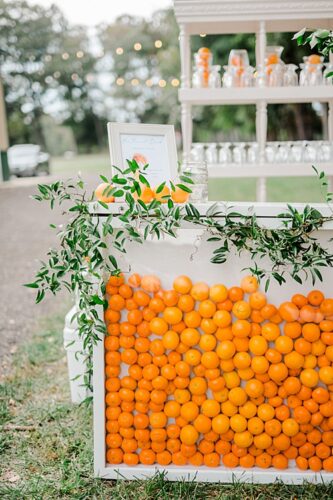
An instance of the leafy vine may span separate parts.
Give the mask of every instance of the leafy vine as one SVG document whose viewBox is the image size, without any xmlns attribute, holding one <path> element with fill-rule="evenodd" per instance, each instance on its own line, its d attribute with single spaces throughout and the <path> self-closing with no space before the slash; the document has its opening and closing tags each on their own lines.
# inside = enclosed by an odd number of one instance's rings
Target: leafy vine
<svg viewBox="0 0 333 500">
<path fill-rule="evenodd" d="M 115 254 L 119 252 L 126 253 L 126 241 L 134 241 L 141 244 L 146 240 L 167 235 L 176 238 L 178 230 L 185 221 L 208 232 L 208 241 L 215 242 L 211 262 L 218 264 L 226 262 L 230 253 L 249 252 L 253 265 L 247 269 L 265 284 L 266 291 L 272 279 L 281 285 L 289 274 L 298 284 L 310 275 L 313 283 L 322 279 L 321 268 L 333 266 L 333 254 L 316 239 L 313 232 L 321 228 L 325 222 L 333 220 L 333 216 L 324 217 L 317 209 L 306 205 L 301 213 L 289 204 L 285 213 L 280 214 L 281 227 L 274 229 L 262 227 L 255 214 L 245 215 L 229 210 L 221 211 L 219 205 L 213 204 L 204 215 L 191 203 L 179 205 L 172 200 L 172 193 L 145 204 L 140 198 L 142 186 L 150 187 L 144 172 L 147 166 L 141 169 L 135 161 L 128 161 L 128 168 L 123 171 L 117 168 L 117 173 L 109 180 L 101 175 L 102 181 L 110 183 L 104 194 L 121 200 L 121 211 L 112 213 L 103 201 L 93 202 L 93 197 L 87 195 L 83 181 L 59 181 L 49 185 L 43 184 L 38 186 L 39 193 L 33 197 L 40 202 L 49 202 L 51 210 L 57 205 L 64 207 L 63 215 L 68 219 L 64 227 L 58 231 L 59 248 L 49 250 L 47 261 L 42 262 L 33 282 L 24 285 L 37 290 L 36 303 L 42 301 L 48 291 L 56 295 L 63 287 L 71 292 L 76 292 L 79 298 L 79 309 L 76 315 L 80 335 L 86 355 L 87 367 L 84 383 L 91 390 L 92 370 L 92 348 L 106 332 L 105 324 L 98 316 L 96 305 L 106 306 L 105 291 L 105 281 L 107 276 L 121 273 Z M 192 180 L 187 177 L 180 177 L 182 184 L 175 185 L 170 181 L 171 191 L 175 191 L 177 187 L 190 193 Z M 323 190 L 327 190 L 326 174 L 317 172 Z M 261 265 L 264 257 L 269 260 L 268 270 Z M 155 192 L 162 193 L 166 183 L 162 183 Z M 108 211 L 98 215 L 98 205 Z M 332 193 L 326 193 L 326 202 L 332 200 Z M 107 247 L 105 240 L 109 234 L 111 248 Z M 109 253 L 112 246 L 117 252 Z"/>
</svg>

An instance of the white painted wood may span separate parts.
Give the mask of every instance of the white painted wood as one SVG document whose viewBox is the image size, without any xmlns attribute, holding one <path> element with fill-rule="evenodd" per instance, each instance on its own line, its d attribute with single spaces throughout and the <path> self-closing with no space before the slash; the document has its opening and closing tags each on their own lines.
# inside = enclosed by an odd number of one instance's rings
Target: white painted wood
<svg viewBox="0 0 333 500">
<path fill-rule="evenodd" d="M 190 34 L 198 34 L 202 33 L 213 34 L 238 33 L 255 33 L 261 20 L 266 21 L 267 32 L 297 31 L 305 26 L 310 29 L 325 25 L 326 27 L 328 20 L 333 19 L 333 3 L 329 0 L 283 0 L 278 2 L 272 0 L 179 0 L 174 0 L 175 15 L 179 24 L 186 24 Z"/>
<path fill-rule="evenodd" d="M 189 103 L 197 105 L 224 105 L 247 104 L 255 104 L 262 101 L 273 104 L 292 103 L 323 102 L 327 102 L 333 99 L 333 86 L 325 85 L 316 86 L 274 87 L 258 88 L 254 87 L 234 88 L 218 88 L 214 89 L 206 88 L 186 88 L 179 90 L 179 99 L 181 103 Z"/>
<path fill-rule="evenodd" d="M 187 103 L 181 103 L 181 124 L 182 128 L 183 148 L 183 160 L 187 162 L 190 158 L 190 155 L 192 143 L 193 126 L 192 117 L 192 108 L 191 104 Z"/>
<path fill-rule="evenodd" d="M 259 165 L 247 164 L 238 165 L 234 164 L 227 165 L 221 164 L 215 165 L 212 164 L 208 165 L 209 177 L 226 178 L 259 177 L 257 176 L 272 177 L 310 177 L 316 175 L 309 163 L 295 163 L 291 164 L 287 163 L 276 164 L 270 163 L 264 163 Z M 328 176 L 333 175 L 333 163 L 316 163 L 318 171 L 325 171 Z"/>
<path fill-rule="evenodd" d="M 181 24 L 180 26 L 179 43 L 180 47 L 181 65 L 181 88 L 189 88 L 191 85 L 191 56 L 190 41 L 190 37 L 187 28 L 185 24 Z"/>
</svg>

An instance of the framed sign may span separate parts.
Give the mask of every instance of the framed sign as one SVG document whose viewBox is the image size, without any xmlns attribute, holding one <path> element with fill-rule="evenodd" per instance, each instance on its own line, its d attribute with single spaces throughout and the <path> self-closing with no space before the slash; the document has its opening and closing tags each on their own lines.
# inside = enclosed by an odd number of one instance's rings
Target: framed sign
<svg viewBox="0 0 333 500">
<path fill-rule="evenodd" d="M 144 174 L 152 186 L 157 186 L 163 182 L 170 179 L 174 179 L 177 175 L 177 153 L 174 129 L 173 125 L 148 124 L 126 123 L 110 123 L 108 125 L 108 132 L 111 164 L 123 169 L 127 167 L 127 159 L 131 160 L 135 159 L 140 166 L 150 164 Z M 112 175 L 116 172 L 112 171 Z"/>
</svg>

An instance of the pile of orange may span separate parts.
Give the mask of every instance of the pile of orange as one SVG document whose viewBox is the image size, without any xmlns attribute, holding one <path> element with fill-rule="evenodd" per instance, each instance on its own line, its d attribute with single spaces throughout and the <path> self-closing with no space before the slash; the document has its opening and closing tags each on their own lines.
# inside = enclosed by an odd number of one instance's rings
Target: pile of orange
<svg viewBox="0 0 333 500">
<path fill-rule="evenodd" d="M 165 185 L 161 191 L 157 193 L 157 188 L 152 188 L 141 185 L 141 195 L 138 197 L 135 193 L 135 197 L 148 204 L 154 200 L 154 199 L 162 203 L 167 203 L 170 196 L 174 203 L 182 204 L 187 202 L 189 198 L 189 194 L 176 185 L 174 191 Z M 114 196 L 108 195 L 108 193 L 113 186 L 107 183 L 102 183 L 97 186 L 94 193 L 95 197 L 98 201 L 106 203 L 113 203 L 115 200 Z"/>
<path fill-rule="evenodd" d="M 126 284 L 123 276 L 111 276 L 106 287 L 109 306 L 104 314 L 108 333 L 105 339 L 106 434 L 107 462 L 113 464 L 177 465 L 243 467 L 254 467 L 284 469 L 294 465 L 303 470 L 333 472 L 333 299 L 324 297 L 320 291 L 314 290 L 306 295 L 297 294 L 277 307 L 269 303 L 265 294 L 259 291 L 256 277 L 246 275 L 240 285 L 228 289 L 222 284 L 210 286 L 202 282 L 193 284 L 188 276 L 179 276 L 174 281 L 172 290 L 163 290 L 158 277 L 132 274 Z"/>
</svg>

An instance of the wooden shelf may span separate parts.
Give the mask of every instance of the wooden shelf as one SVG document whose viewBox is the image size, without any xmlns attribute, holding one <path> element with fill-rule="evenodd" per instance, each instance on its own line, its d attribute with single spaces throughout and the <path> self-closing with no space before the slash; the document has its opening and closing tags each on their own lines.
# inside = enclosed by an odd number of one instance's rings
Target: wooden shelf
<svg viewBox="0 0 333 500">
<path fill-rule="evenodd" d="M 208 164 L 209 178 L 233 178 L 282 177 L 309 177 L 315 175 L 310 163 L 282 163 L 278 164 L 266 163 L 261 165 L 257 164 Z M 316 167 L 319 172 L 324 171 L 329 176 L 333 176 L 333 163 L 328 163 L 316 163 Z"/>
<path fill-rule="evenodd" d="M 194 105 L 226 105 L 249 104 L 256 104 L 260 102 L 265 102 L 274 104 L 283 103 L 327 102 L 333 99 L 333 85 L 323 85 L 319 86 L 273 87 L 259 88 L 255 87 L 243 88 L 216 88 L 218 89 L 202 88 L 198 89 L 194 88 L 184 88 L 179 90 L 179 99 L 181 103 L 186 103 Z"/>
</svg>

